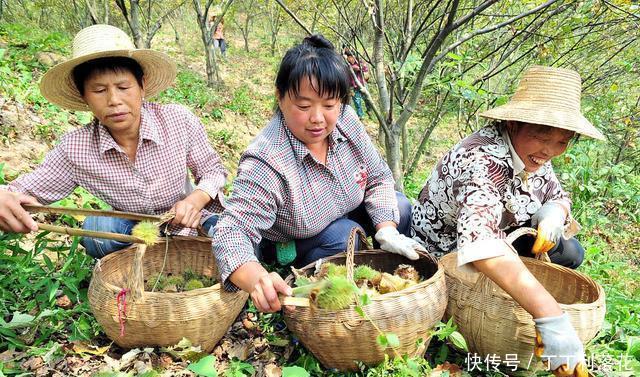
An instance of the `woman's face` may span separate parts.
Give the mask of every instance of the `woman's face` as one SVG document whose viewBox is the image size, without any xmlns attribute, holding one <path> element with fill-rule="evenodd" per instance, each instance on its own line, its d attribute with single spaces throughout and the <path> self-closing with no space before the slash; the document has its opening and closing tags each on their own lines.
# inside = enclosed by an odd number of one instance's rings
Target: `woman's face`
<svg viewBox="0 0 640 377">
<path fill-rule="evenodd" d="M 123 69 L 124 70 L 99 72 L 91 75 L 85 80 L 83 98 L 97 119 L 113 133 L 120 133 L 137 130 L 140 124 L 140 115 L 144 90 L 138 83 L 135 77 L 130 71 Z"/>
<path fill-rule="evenodd" d="M 305 79 L 301 81 L 298 95 L 296 96 L 291 90 L 282 97 L 278 96 L 278 101 L 279 107 L 283 114 L 287 126 L 294 136 L 304 143 L 310 150 L 314 147 L 323 146 L 326 142 L 328 136 L 334 129 L 341 110 L 341 101 L 337 98 L 321 97 L 314 88 L 317 84 L 314 77 L 312 86 L 312 80 Z"/>
<path fill-rule="evenodd" d="M 525 165 L 525 171 L 530 172 L 535 172 L 549 160 L 564 153 L 569 143 L 575 134 L 573 131 L 533 124 L 508 121 L 507 127 L 514 149 Z"/>
</svg>

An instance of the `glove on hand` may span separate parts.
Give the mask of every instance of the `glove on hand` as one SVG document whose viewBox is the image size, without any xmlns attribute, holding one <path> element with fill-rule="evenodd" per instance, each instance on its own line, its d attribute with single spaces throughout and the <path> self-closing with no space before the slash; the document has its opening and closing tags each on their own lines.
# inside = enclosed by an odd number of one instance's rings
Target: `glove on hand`
<svg viewBox="0 0 640 377">
<path fill-rule="evenodd" d="M 573 376 L 575 371 L 575 376 L 586 376 L 586 370 L 583 345 L 569 320 L 569 315 L 565 313 L 559 316 L 534 319 L 536 330 L 536 343 L 534 352 L 536 356 L 541 357 L 544 361 L 548 361 L 550 370 L 557 376 Z"/>
<path fill-rule="evenodd" d="M 558 242 L 563 233 L 566 216 L 564 208 L 559 203 L 547 202 L 531 217 L 531 223 L 533 227 L 537 227 L 538 234 L 535 242 L 531 251 L 535 254 L 542 252 L 546 252 L 553 248 Z"/>
<path fill-rule="evenodd" d="M 376 232 L 375 237 L 376 241 L 380 243 L 380 248 L 387 251 L 405 256 L 407 259 L 416 260 L 420 257 L 415 250 L 426 252 L 426 249 L 416 241 L 399 233 L 396 228 L 387 225 Z"/>
</svg>

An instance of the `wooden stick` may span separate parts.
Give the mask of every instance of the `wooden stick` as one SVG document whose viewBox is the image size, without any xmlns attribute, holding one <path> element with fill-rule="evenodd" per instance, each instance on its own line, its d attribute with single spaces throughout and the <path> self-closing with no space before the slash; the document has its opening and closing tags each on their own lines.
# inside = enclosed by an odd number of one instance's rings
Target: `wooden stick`
<svg viewBox="0 0 640 377">
<path fill-rule="evenodd" d="M 279 296 L 279 299 L 282 305 L 287 306 L 305 307 L 309 307 L 310 306 L 310 302 L 308 298 L 306 297 L 283 296 L 282 296 Z"/>
<path fill-rule="evenodd" d="M 72 228 L 53 225 L 36 222 L 39 229 L 48 231 L 75 236 L 81 236 L 95 238 L 101 238 L 114 240 L 123 242 L 144 244 L 143 240 L 137 237 L 122 234 L 106 232 L 92 231 L 81 229 Z"/>
<path fill-rule="evenodd" d="M 136 213 L 105 210 L 99 210 L 79 208 L 70 208 L 50 206 L 38 205 L 23 204 L 23 206 L 28 212 L 35 213 L 46 213 L 65 214 L 91 216 L 114 217 L 133 220 L 158 222 L 162 223 L 170 219 L 172 216 L 171 214 L 157 215 L 140 214 Z"/>
</svg>

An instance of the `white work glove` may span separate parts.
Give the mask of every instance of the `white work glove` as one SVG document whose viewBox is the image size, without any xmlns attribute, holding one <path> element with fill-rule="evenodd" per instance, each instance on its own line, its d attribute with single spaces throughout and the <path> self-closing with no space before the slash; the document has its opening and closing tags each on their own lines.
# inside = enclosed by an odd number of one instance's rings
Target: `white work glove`
<svg viewBox="0 0 640 377">
<path fill-rule="evenodd" d="M 569 320 L 568 314 L 564 313 L 562 315 L 554 317 L 546 317 L 534 319 L 536 327 L 536 339 L 535 352 L 536 356 L 541 357 L 543 361 L 548 361 L 550 371 L 563 372 L 559 375 L 574 375 L 574 371 L 580 371 L 586 368 L 585 361 L 583 345 Z M 581 375 L 580 372 L 575 375 Z M 563 368 L 558 371 L 558 368 Z"/>
<path fill-rule="evenodd" d="M 386 226 L 377 231 L 375 235 L 375 240 L 380 243 L 380 248 L 383 250 L 402 255 L 411 260 L 416 260 L 420 257 L 415 250 L 426 252 L 426 249 L 423 247 L 416 241 L 399 233 L 395 227 L 391 226 Z"/>
<path fill-rule="evenodd" d="M 562 205 L 557 203 L 549 202 L 546 203 L 532 216 L 531 221 L 532 227 L 537 227 L 538 234 L 532 250 L 534 254 L 541 252 L 547 252 L 557 244 L 564 231 L 564 226 L 566 217 L 566 213 Z"/>
</svg>

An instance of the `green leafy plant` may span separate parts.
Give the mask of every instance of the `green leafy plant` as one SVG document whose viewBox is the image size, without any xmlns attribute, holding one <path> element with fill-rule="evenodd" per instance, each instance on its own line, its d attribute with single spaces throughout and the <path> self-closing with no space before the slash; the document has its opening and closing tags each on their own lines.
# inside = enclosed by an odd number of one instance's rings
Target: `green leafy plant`
<svg viewBox="0 0 640 377">
<path fill-rule="evenodd" d="M 251 364 L 241 361 L 234 357 L 230 362 L 228 368 L 224 371 L 223 375 L 226 377 L 243 377 L 253 375 L 255 372 L 255 368 Z"/>
<path fill-rule="evenodd" d="M 194 372 L 197 376 L 208 377 L 218 377 L 217 371 L 215 366 L 216 362 L 216 358 L 212 355 L 207 355 L 209 356 L 204 357 L 198 361 L 189 365 L 187 368 L 188 370 Z"/>
</svg>

